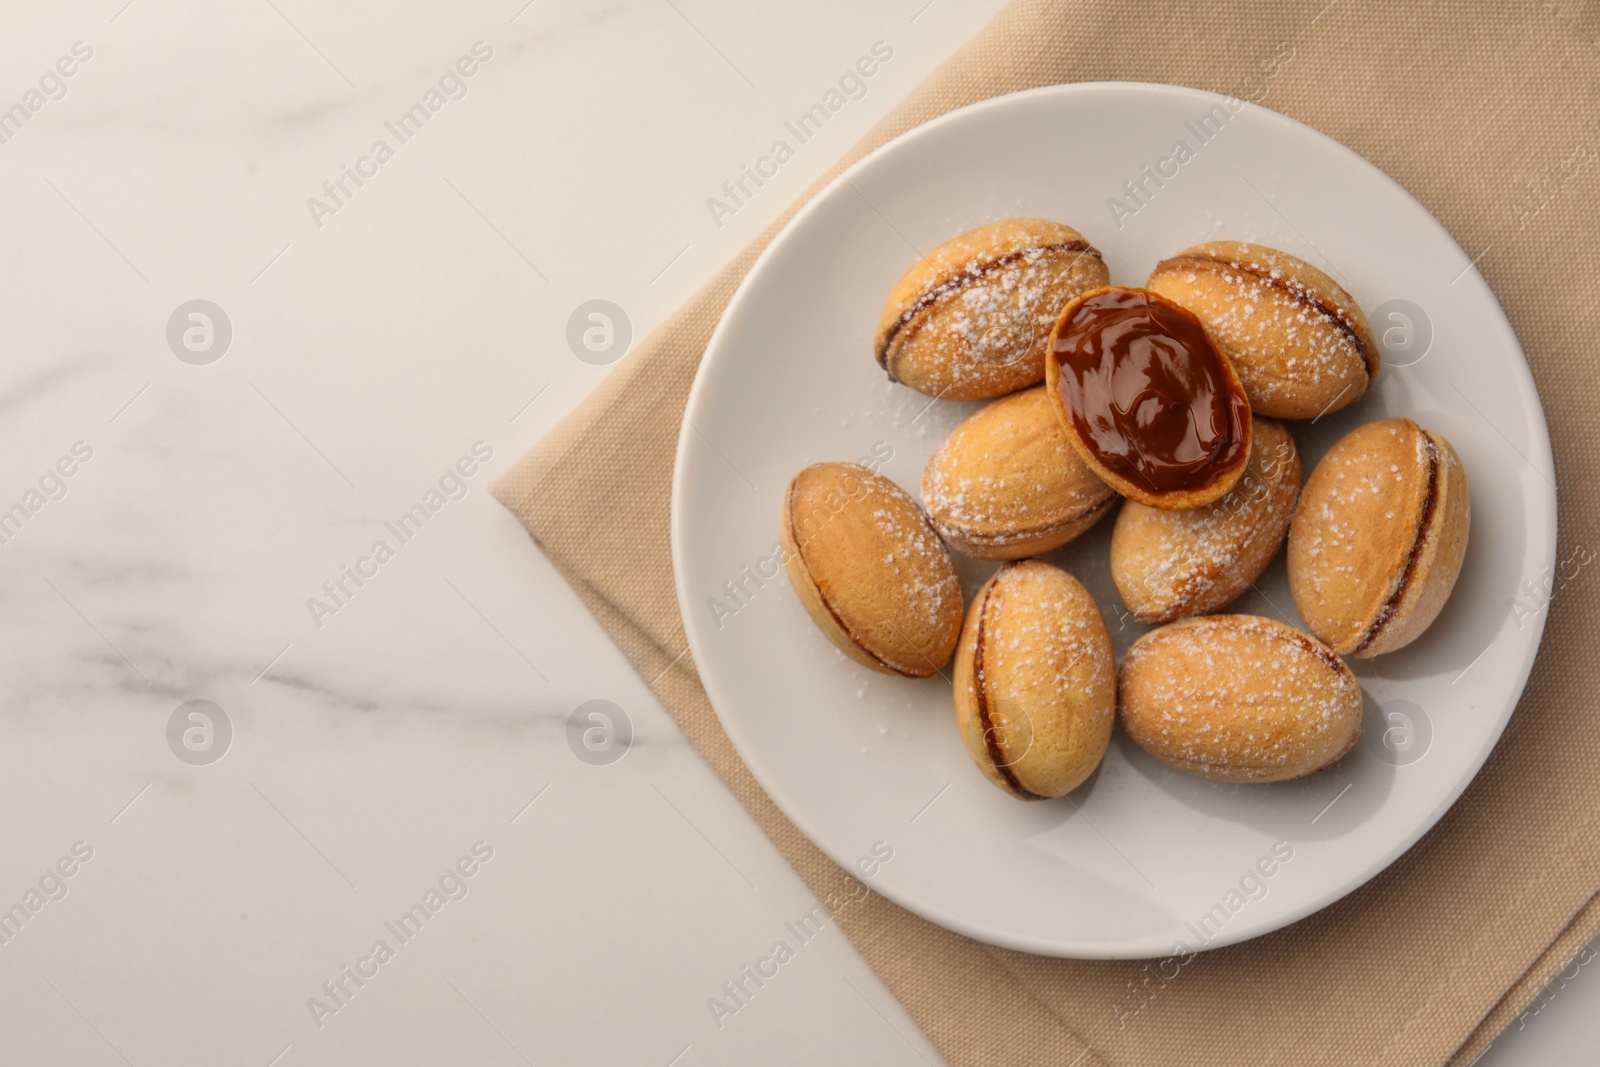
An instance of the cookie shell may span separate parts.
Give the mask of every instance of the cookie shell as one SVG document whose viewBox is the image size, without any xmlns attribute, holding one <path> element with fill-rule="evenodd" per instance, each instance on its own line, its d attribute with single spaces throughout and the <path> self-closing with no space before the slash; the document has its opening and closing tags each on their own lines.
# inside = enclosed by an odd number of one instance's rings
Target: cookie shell
<svg viewBox="0 0 1600 1067">
<path fill-rule="evenodd" d="M 1066 794 L 1086 780 L 1100 762 L 1109 743 L 1115 717 L 1116 673 L 1113 648 L 1101 614 L 1089 592 L 1071 574 L 1036 559 L 1006 564 L 981 587 L 967 615 L 952 673 L 956 714 L 966 748 L 981 772 L 995 785 L 1018 799 L 1045 799 Z"/>
<path fill-rule="evenodd" d="M 1232 782 L 1273 782 L 1305 776 L 1337 761 L 1355 745 L 1361 730 L 1363 695 L 1352 672 L 1328 647 L 1286 624 L 1258 616 L 1213 615 L 1188 619 L 1154 630 L 1135 643 L 1124 658 L 1119 681 L 1121 723 L 1134 741 L 1153 757 L 1175 768 L 1210 779 Z"/>
<path fill-rule="evenodd" d="M 918 504 L 893 481 L 853 463 L 819 463 L 803 470 L 792 479 L 784 498 L 780 541 L 790 582 L 814 622 L 837 647 L 856 662 L 880 672 L 923 678 L 937 672 L 948 660 L 960 634 L 963 611 L 962 591 L 950 555 Z"/>
<path fill-rule="evenodd" d="M 1118 496 L 1084 464 L 1063 430 L 1042 386 L 993 401 L 961 423 L 929 461 L 922 479 L 922 498 L 937 531 L 955 550 L 979 559 L 1010 560 L 1035 555 L 1063 545 L 1086 531 L 1110 511 Z"/>
<path fill-rule="evenodd" d="M 1264 572 L 1286 537 L 1300 488 L 1301 466 L 1294 440 L 1278 422 L 1256 416 L 1254 420 L 1251 452 L 1245 473 L 1226 497 L 1205 507 L 1183 511 L 1151 508 L 1130 500 L 1118 512 L 1111 543 L 1111 575 L 1125 606 L 1141 622 L 1160 625 L 1183 617 L 1217 611 L 1239 597 Z"/>
<path fill-rule="evenodd" d="M 1293 255 L 1264 246 L 1220 240 L 1195 246 L 1157 264 L 1145 286 L 1194 312 L 1231 361 L 1255 413 L 1285 419 L 1311 419 L 1353 403 L 1363 395 L 1379 371 L 1381 356 L 1366 317 L 1356 301 L 1328 275 Z"/>
<path fill-rule="evenodd" d="M 931 396 L 954 400 L 992 399 L 1038 383 L 1044 376 L 1044 357 L 1050 331 L 1061 308 L 1078 293 L 1106 284 L 1109 274 L 1100 254 L 1079 232 L 1063 224 L 1041 219 L 1011 219 L 979 227 L 944 243 L 916 263 L 892 290 L 883 310 L 874 343 L 875 357 L 891 378 Z"/>
<path fill-rule="evenodd" d="M 1157 492 L 1108 468 L 1079 433 L 1062 390 L 1062 372 L 1054 353 L 1056 341 L 1081 305 L 1094 298 L 1126 287 L 1104 286 L 1079 294 L 1065 307 L 1052 328 L 1048 348 L 1052 354 L 1046 360 L 1046 391 L 1065 434 L 1073 448 L 1088 467 L 1119 494 L 1153 508 L 1185 510 L 1204 506 L 1224 497 L 1242 476 L 1247 466 L 1253 420 L 1244 416 L 1242 423 L 1245 456 L 1211 484 L 1188 489 L 1173 489 Z M 1217 349 L 1222 390 L 1232 398 L 1231 402 L 1248 417 L 1242 387 L 1225 353 Z M 1157 300 L 1168 299 L 1157 293 Z"/>
<path fill-rule="evenodd" d="M 1470 500 L 1466 474 L 1458 455 L 1446 439 L 1402 417 L 1362 425 L 1344 436 L 1323 456 L 1305 485 L 1290 531 L 1287 557 L 1290 592 L 1309 629 L 1342 655 L 1365 659 L 1403 647 L 1421 635 L 1440 613 L 1458 578 L 1466 550 L 1470 523 Z"/>
</svg>

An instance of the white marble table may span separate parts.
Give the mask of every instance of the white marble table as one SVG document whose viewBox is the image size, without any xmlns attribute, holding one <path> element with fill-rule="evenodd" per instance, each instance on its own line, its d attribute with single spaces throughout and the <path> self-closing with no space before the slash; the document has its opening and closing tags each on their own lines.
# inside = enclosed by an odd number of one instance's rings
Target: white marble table
<svg viewBox="0 0 1600 1067">
<path fill-rule="evenodd" d="M 580 360 L 567 343 L 569 318 L 592 299 L 619 306 L 638 338 L 683 300 L 999 6 L 998 0 L 741 4 L 725 0 L 318 5 L 298 0 L 104 0 L 28 6 L 11 0 L 0 17 L 0 529 L 0 989 L 0 1062 L 23 1064 L 373 1064 L 938 1062 L 936 1053 L 835 928 L 801 944 L 784 927 L 815 903 L 485 486 L 605 375 L 604 352 Z M 1600 987 L 1583 973 L 1483 1063 L 1536 1063 L 1593 1038 Z M 893 53 L 782 166 L 762 161 L 790 118 L 811 107 L 876 43 Z M 759 986 L 743 977 L 785 939 L 793 956 Z M 569 719 L 594 700 L 611 702 L 610 722 Z M 746 165 L 777 173 L 733 196 Z"/>
</svg>

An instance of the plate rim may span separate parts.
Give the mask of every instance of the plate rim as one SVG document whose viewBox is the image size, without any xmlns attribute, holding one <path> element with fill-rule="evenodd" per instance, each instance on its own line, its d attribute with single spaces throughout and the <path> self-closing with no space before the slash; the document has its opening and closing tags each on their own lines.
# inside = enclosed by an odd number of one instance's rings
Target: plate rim
<svg viewBox="0 0 1600 1067">
<path fill-rule="evenodd" d="M 714 677 L 700 669 L 701 643 L 692 594 L 686 585 L 687 518 L 683 485 L 693 417 L 702 401 L 711 368 L 720 361 L 730 318 L 759 276 L 824 202 L 861 171 L 902 146 L 979 112 L 1007 108 L 1022 99 L 1113 91 L 1184 97 L 1216 103 L 1229 97 L 1191 87 L 1157 82 L 1105 80 L 1052 84 L 991 97 L 944 113 L 903 132 L 864 155 L 817 190 L 773 236 L 751 264 L 721 312 L 694 374 L 675 448 L 669 519 L 674 586 L 690 652 L 696 653 L 696 674 L 722 729 L 764 793 L 812 844 L 848 872 L 853 857 L 835 855 L 808 823 L 804 810 L 770 788 L 767 764 L 757 747 L 742 741 L 736 718 L 723 714 Z M 1498 745 L 1521 700 L 1541 649 L 1549 612 L 1539 612 L 1527 655 L 1517 669 L 1510 701 L 1499 713 L 1469 763 L 1470 772 L 1452 801 L 1422 815 L 1396 845 L 1347 878 L 1312 896 L 1306 903 L 1271 914 L 1270 920 L 1233 924 L 1200 947 L 1185 950 L 1202 952 L 1251 940 L 1285 928 L 1340 901 L 1392 866 L 1453 809 Z M 944 929 L 996 946 L 1048 957 L 1093 960 L 1120 960 L 1156 958 L 1144 945 L 1066 942 L 1060 939 L 1030 937 L 991 928 L 895 890 L 872 887 L 888 899 Z M 1554 468 L 1548 420 L 1523 346 L 1498 297 L 1472 263 L 1467 268 L 1488 297 L 1487 308 L 1515 348 L 1511 371 L 1521 378 L 1538 417 L 1529 421 L 1534 453 L 1525 459 L 1539 475 Z M 1438 218 L 1397 180 L 1343 142 L 1278 111 L 1247 102 L 1245 107 L 1294 136 L 1331 145 L 1397 191 L 1467 262 L 1470 257 Z M 1557 553 L 1559 488 L 1552 479 L 1546 504 L 1537 517 L 1547 530 L 1543 555 L 1552 562 Z M 1537 529 L 1530 530 L 1529 544 L 1536 544 Z"/>
</svg>

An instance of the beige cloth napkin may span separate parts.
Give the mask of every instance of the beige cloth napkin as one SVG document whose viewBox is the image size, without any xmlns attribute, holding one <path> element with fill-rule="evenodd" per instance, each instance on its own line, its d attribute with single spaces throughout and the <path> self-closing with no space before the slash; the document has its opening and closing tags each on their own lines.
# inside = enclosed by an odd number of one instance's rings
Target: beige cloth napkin
<svg viewBox="0 0 1600 1067">
<path fill-rule="evenodd" d="M 875 895 L 840 914 L 841 927 L 952 1064 L 1468 1064 L 1600 928 L 1600 794 L 1600 696 L 1600 577 L 1581 566 L 1557 587 L 1542 651 L 1522 703 L 1487 766 L 1437 827 L 1387 871 L 1331 908 L 1267 937 L 1201 955 L 1134 1017 L 1119 1017 L 1146 973 L 1140 963 L 1053 960 L 985 946 L 934 926 Z M 1600 5 L 1371 4 L 1356 0 L 1166 5 L 1147 9 L 1114 0 L 1016 0 L 846 155 L 841 167 L 917 124 L 972 101 L 1040 85 L 1083 80 L 1156 80 L 1249 97 L 1314 126 L 1369 158 L 1418 197 L 1478 261 L 1524 343 L 1549 417 L 1561 487 L 1560 558 L 1585 561 L 1600 554 L 1596 512 L 1600 310 Z M 517 514 L 703 753 L 819 897 L 841 888 L 844 875 L 777 810 L 732 749 L 695 675 L 675 599 L 667 525 L 675 443 L 688 390 L 709 336 L 740 278 L 798 204 L 636 349 L 586 402 L 495 484 L 495 495 Z M 1262 64 L 1289 51 L 1293 58 L 1264 81 Z"/>
</svg>

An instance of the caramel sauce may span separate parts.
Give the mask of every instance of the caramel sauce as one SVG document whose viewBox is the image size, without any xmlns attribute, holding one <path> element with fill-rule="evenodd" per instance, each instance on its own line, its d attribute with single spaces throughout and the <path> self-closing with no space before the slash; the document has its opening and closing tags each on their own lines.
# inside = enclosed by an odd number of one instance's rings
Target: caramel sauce
<svg viewBox="0 0 1600 1067">
<path fill-rule="evenodd" d="M 1157 294 L 1134 288 L 1109 288 L 1084 299 L 1056 329 L 1051 355 L 1060 368 L 1059 389 L 1080 439 L 1109 471 L 1154 493 L 1205 489 L 1245 463 L 1248 457 L 1249 405 L 1196 316 Z"/>
</svg>

